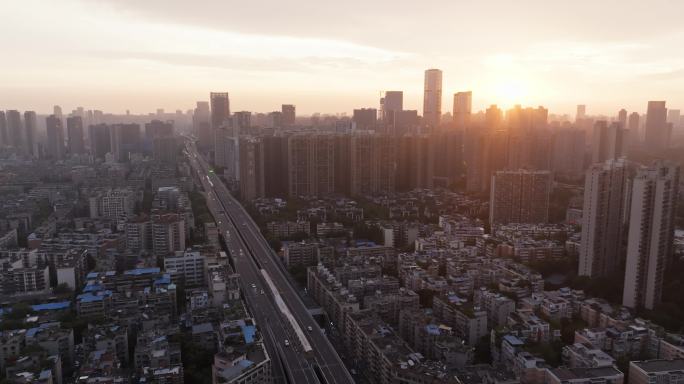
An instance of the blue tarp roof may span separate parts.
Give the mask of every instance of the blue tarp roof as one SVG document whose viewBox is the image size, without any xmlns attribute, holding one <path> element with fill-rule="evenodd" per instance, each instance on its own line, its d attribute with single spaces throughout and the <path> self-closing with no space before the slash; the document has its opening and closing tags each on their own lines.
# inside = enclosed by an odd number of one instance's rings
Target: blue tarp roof
<svg viewBox="0 0 684 384">
<path fill-rule="evenodd" d="M 254 338 L 256 333 L 256 328 L 252 325 L 243 325 L 241 326 L 244 339 L 246 344 L 250 344 L 254 342 Z"/>
<path fill-rule="evenodd" d="M 429 335 L 439 335 L 440 333 L 440 331 L 439 326 L 438 326 L 434 324 L 430 324 L 426 326 L 426 330 Z"/>
<path fill-rule="evenodd" d="M 32 310 L 37 311 L 43 311 L 58 310 L 67 309 L 70 307 L 71 303 L 68 301 L 65 301 L 61 302 L 47 303 L 35 305 L 32 306 Z"/>
<path fill-rule="evenodd" d="M 139 268 L 125 271 L 124 274 L 127 275 L 138 275 L 151 274 L 158 273 L 160 272 L 160 268 L 156 267 L 151 267 L 153 268 Z"/>
</svg>

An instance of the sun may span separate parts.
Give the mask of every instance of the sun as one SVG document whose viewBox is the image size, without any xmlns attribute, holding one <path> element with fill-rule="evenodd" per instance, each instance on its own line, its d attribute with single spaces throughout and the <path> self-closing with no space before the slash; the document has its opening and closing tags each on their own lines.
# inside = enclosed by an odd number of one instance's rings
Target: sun
<svg viewBox="0 0 684 384">
<path fill-rule="evenodd" d="M 500 105 L 509 106 L 517 104 L 523 104 L 528 95 L 528 89 L 525 83 L 514 80 L 509 80 L 498 83 L 495 87 L 495 94 L 497 101 Z"/>
</svg>

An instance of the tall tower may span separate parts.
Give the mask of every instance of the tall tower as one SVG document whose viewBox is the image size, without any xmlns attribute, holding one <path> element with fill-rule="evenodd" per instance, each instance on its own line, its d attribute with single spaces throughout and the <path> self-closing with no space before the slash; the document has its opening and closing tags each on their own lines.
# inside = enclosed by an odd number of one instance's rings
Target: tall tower
<svg viewBox="0 0 684 384">
<path fill-rule="evenodd" d="M 594 126 L 594 136 L 592 144 L 592 163 L 601 163 L 610 159 L 616 159 L 624 156 L 624 149 L 625 131 L 619 123 L 613 123 L 609 125 L 606 121 L 602 120 L 596 122 Z"/>
<path fill-rule="evenodd" d="M 24 119 L 26 144 L 26 151 L 29 156 L 35 156 L 35 135 L 37 123 L 37 117 L 35 111 L 24 111 Z"/>
<path fill-rule="evenodd" d="M 623 305 L 627 307 L 653 309 L 661 301 L 664 270 L 673 253 L 673 240 L 675 225 L 675 216 L 680 170 L 678 166 L 662 162 L 656 162 L 651 167 L 639 170 L 633 181 L 628 238 L 626 267 L 623 297 Z"/>
<path fill-rule="evenodd" d="M 281 106 L 282 120 L 282 125 L 287 126 L 291 126 L 295 124 L 296 113 L 295 106 L 290 104 L 284 104 Z"/>
<path fill-rule="evenodd" d="M 230 110 L 229 93 L 221 93 L 213 92 L 210 93 L 211 115 L 211 121 L 213 129 L 217 129 L 221 127 L 224 123 L 230 116 Z"/>
<path fill-rule="evenodd" d="M 24 141 L 23 134 L 21 115 L 19 111 L 15 110 L 8 110 L 6 114 L 8 137 L 8 144 L 18 150 L 22 149 Z"/>
<path fill-rule="evenodd" d="M 496 171 L 492 177 L 490 195 L 490 224 L 527 223 L 544 223 L 548 221 L 548 214 L 551 180 L 550 171 L 515 170 L 517 171 Z"/>
<path fill-rule="evenodd" d="M 68 150 L 69 154 L 81 154 L 85 153 L 84 137 L 83 122 L 81 116 L 72 116 L 67 118 L 67 132 Z"/>
<path fill-rule="evenodd" d="M 48 157 L 54 160 L 60 160 L 64 159 L 64 133 L 61 119 L 54 115 L 52 115 L 46 118 L 47 142 L 47 153 Z"/>
<path fill-rule="evenodd" d="M 576 122 L 585 118 L 586 116 L 586 105 L 582 104 L 578 105 L 577 104 L 576 113 Z"/>
<path fill-rule="evenodd" d="M 609 160 L 603 163 L 593 164 L 587 171 L 585 181 L 581 239 L 578 275 L 592 277 L 606 276 L 614 272 L 619 264 L 620 248 L 622 241 L 623 208 L 626 184 L 626 167 L 623 159 Z"/>
<path fill-rule="evenodd" d="M 618 113 L 618 122 L 623 129 L 627 129 L 627 120 L 628 114 L 627 110 L 623 109 L 620 109 Z"/>
<path fill-rule="evenodd" d="M 424 80 L 424 93 L 423 116 L 424 125 L 435 127 L 439 125 L 441 117 L 442 89 L 442 71 L 438 69 L 429 69 L 425 71 Z"/>
<path fill-rule="evenodd" d="M 627 124 L 629 139 L 629 143 L 630 147 L 634 147 L 638 146 L 641 142 L 641 138 L 639 126 L 640 124 L 640 116 L 638 112 L 634 112 L 629 115 Z"/>
<path fill-rule="evenodd" d="M 646 149 L 655 152 L 665 149 L 669 146 L 669 132 L 667 124 L 667 110 L 665 101 L 649 101 L 648 105 L 645 128 L 645 141 Z"/>
<path fill-rule="evenodd" d="M 200 148 L 205 149 L 212 148 L 213 144 L 211 124 L 211 116 L 209 103 L 205 101 L 198 101 L 194 110 L 193 117 L 193 124 L 194 132 L 197 137 Z"/>
<path fill-rule="evenodd" d="M 8 145 L 9 143 L 8 139 L 7 124 L 6 116 L 4 111 L 0 111 L 0 145 Z"/>
<path fill-rule="evenodd" d="M 453 120 L 457 128 L 463 128 L 469 125 L 472 109 L 472 94 L 471 90 L 466 92 L 459 92 L 454 94 L 453 111 Z"/>
</svg>

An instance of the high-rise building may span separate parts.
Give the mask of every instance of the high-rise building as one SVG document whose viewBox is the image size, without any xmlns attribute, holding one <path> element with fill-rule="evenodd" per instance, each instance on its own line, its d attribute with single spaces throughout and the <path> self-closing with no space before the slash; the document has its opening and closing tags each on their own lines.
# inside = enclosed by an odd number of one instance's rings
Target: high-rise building
<svg viewBox="0 0 684 384">
<path fill-rule="evenodd" d="M 0 145 L 9 145 L 7 126 L 7 124 L 6 115 L 4 111 L 0 111 Z"/>
<path fill-rule="evenodd" d="M 669 145 L 670 134 L 667 122 L 667 110 L 665 101 L 649 101 L 646 119 L 645 130 L 645 143 L 646 149 L 653 152 L 657 152 L 666 149 Z"/>
<path fill-rule="evenodd" d="M 485 118 L 486 130 L 493 132 L 498 130 L 502 127 L 503 119 L 503 111 L 496 106 L 498 105 L 492 105 L 486 109 Z"/>
<path fill-rule="evenodd" d="M 377 125 L 377 110 L 373 108 L 363 108 L 361 109 L 354 109 L 353 114 L 353 121 L 356 125 L 356 129 L 361 130 L 375 130 Z"/>
<path fill-rule="evenodd" d="M 429 69 L 425 71 L 424 78 L 424 89 L 423 112 L 423 123 L 428 126 L 436 127 L 440 124 L 442 110 L 441 106 L 442 102 L 442 71 L 438 69 Z"/>
<path fill-rule="evenodd" d="M 152 215 L 152 243 L 153 253 L 157 256 L 165 256 L 173 253 L 177 251 L 184 251 L 186 236 L 184 219 L 179 215 L 175 213 L 165 213 Z"/>
<path fill-rule="evenodd" d="M 457 128 L 463 128 L 469 125 L 472 111 L 472 94 L 471 90 L 466 92 L 459 92 L 454 94 L 453 109 L 453 119 L 454 123 Z"/>
<path fill-rule="evenodd" d="M 386 91 L 383 98 L 381 98 L 381 113 L 384 126 L 389 133 L 394 133 L 395 129 L 395 120 L 398 118 L 395 116 L 403 111 L 403 91 Z"/>
<path fill-rule="evenodd" d="M 396 182 L 396 189 L 399 191 L 409 191 L 418 188 L 432 188 L 434 180 L 434 154 L 431 138 L 425 135 L 407 135 L 396 138 Z"/>
<path fill-rule="evenodd" d="M 576 121 L 582 120 L 586 118 L 586 105 L 580 104 L 581 105 L 577 105 L 576 112 L 576 117 L 575 121 L 578 122 Z"/>
<path fill-rule="evenodd" d="M 153 139 L 153 156 L 156 161 L 172 165 L 176 163 L 177 157 L 179 151 L 178 147 L 178 141 L 176 137 L 172 136 L 158 136 Z"/>
<path fill-rule="evenodd" d="M 594 164 L 587 171 L 585 181 L 579 265 L 578 275 L 592 277 L 606 276 L 615 272 L 620 262 L 621 247 L 623 232 L 623 211 L 626 183 L 626 166 L 623 158 Z"/>
<path fill-rule="evenodd" d="M 611 159 L 617 159 L 625 155 L 625 147 L 624 143 L 625 139 L 625 131 L 619 123 L 611 123 L 610 125 L 604 120 L 600 120 L 595 123 L 594 128 L 594 132 L 592 146 L 592 163 L 601 163 Z"/>
<path fill-rule="evenodd" d="M 145 141 L 151 143 L 155 138 L 164 137 L 172 137 L 174 134 L 174 120 L 165 121 L 157 120 L 153 120 L 150 122 L 145 124 Z"/>
<path fill-rule="evenodd" d="M 8 110 L 6 114 L 8 137 L 8 144 L 18 150 L 22 150 L 24 145 L 24 141 L 22 125 L 22 121 L 20 112 L 16 110 Z"/>
<path fill-rule="evenodd" d="M 618 124 L 619 122 L 621 128 L 623 129 L 627 129 L 627 122 L 628 114 L 627 110 L 624 109 L 620 109 L 618 113 Z"/>
<path fill-rule="evenodd" d="M 632 184 L 631 203 L 627 247 L 627 254 L 623 298 L 623 305 L 632 308 L 654 309 L 661 301 L 664 270 L 673 254 L 673 240 L 675 225 L 675 215 L 678 191 L 680 167 L 672 164 L 657 162 L 650 167 L 638 170 Z"/>
<path fill-rule="evenodd" d="M 239 137 L 234 126 L 224 126 L 214 130 L 215 136 L 214 143 L 215 141 L 215 153 L 214 162 L 215 166 L 224 168 L 224 175 L 232 181 L 237 181 L 239 178 Z"/>
<path fill-rule="evenodd" d="M 554 172 L 575 176 L 581 176 L 584 170 L 585 140 L 586 135 L 584 131 L 576 128 L 562 128 L 554 132 L 552 150 L 551 166 Z"/>
<path fill-rule="evenodd" d="M 35 145 L 36 147 L 35 138 L 37 126 L 37 117 L 35 111 L 24 111 L 24 119 L 26 144 L 26 151 L 28 155 L 32 156 L 36 156 L 36 152 Z"/>
<path fill-rule="evenodd" d="M 193 117 L 193 124 L 194 132 L 198 139 L 198 146 L 204 150 L 213 148 L 213 138 L 211 122 L 211 114 L 208 102 L 202 101 L 198 101 L 194 110 Z"/>
<path fill-rule="evenodd" d="M 385 194 L 394 192 L 395 186 L 395 157 L 394 138 L 388 135 L 363 135 L 352 135 L 350 145 L 350 161 L 349 166 L 351 171 L 350 178 L 352 195 L 367 195 L 383 193 Z"/>
<path fill-rule="evenodd" d="M 282 120 L 282 125 L 285 126 L 292 126 L 295 124 L 296 114 L 296 110 L 294 105 L 288 104 L 284 104 L 281 106 Z"/>
<path fill-rule="evenodd" d="M 247 111 L 239 111 L 234 113 L 235 123 L 239 132 L 242 133 L 246 132 L 252 125 L 251 118 L 251 112 Z"/>
<path fill-rule="evenodd" d="M 516 171 L 496 171 L 492 177 L 490 196 L 490 224 L 527 223 L 543 223 L 548 222 L 549 199 L 551 187 L 551 176 L 549 171 L 514 170 Z"/>
<path fill-rule="evenodd" d="M 681 114 L 679 109 L 670 109 L 668 110 L 667 119 L 667 123 L 671 125 L 673 129 L 673 134 L 679 127 L 680 129 L 681 121 Z"/>
<path fill-rule="evenodd" d="M 54 115 L 52 115 L 46 118 L 47 144 L 47 153 L 48 157 L 54 160 L 60 160 L 64 159 L 64 131 L 62 125 L 62 120 Z"/>
<path fill-rule="evenodd" d="M 114 156 L 114 159 L 118 162 L 125 162 L 129 160 L 130 154 L 139 152 L 141 142 L 140 125 L 136 124 L 116 124 L 111 126 L 110 127 L 111 152 Z"/>
<path fill-rule="evenodd" d="M 263 143 L 259 138 L 249 137 L 241 137 L 239 143 L 239 170 L 240 190 L 241 198 L 247 201 L 253 200 L 257 198 L 265 197 L 264 160 L 264 148 Z"/>
<path fill-rule="evenodd" d="M 288 138 L 288 169 L 289 197 L 307 196 L 311 197 L 328 195 L 334 192 L 335 186 L 334 170 L 335 146 L 334 136 L 330 135 L 293 135 Z"/>
<path fill-rule="evenodd" d="M 628 120 L 627 127 L 629 140 L 628 140 L 630 148 L 638 146 L 641 141 L 640 126 L 640 116 L 638 112 L 634 112 L 629 115 Z"/>
<path fill-rule="evenodd" d="M 98 159 L 104 159 L 107 153 L 111 153 L 111 140 L 110 127 L 105 124 L 90 125 L 89 127 L 90 149 L 91 155 Z"/>
<path fill-rule="evenodd" d="M 224 125 L 226 121 L 230 116 L 230 110 L 229 93 L 221 93 L 213 92 L 210 93 L 211 113 L 211 119 L 212 129 L 217 129 Z"/>
<path fill-rule="evenodd" d="M 85 153 L 84 133 L 83 124 L 83 119 L 79 116 L 72 116 L 67 118 L 67 127 L 68 149 L 69 154 L 81 154 Z"/>
<path fill-rule="evenodd" d="M 265 184 L 264 188 L 266 197 L 278 197 L 283 198 L 288 196 L 289 192 L 289 183 L 288 141 L 288 137 L 280 136 L 265 136 L 261 138 L 263 144 L 264 174 Z"/>
<path fill-rule="evenodd" d="M 434 176 L 435 184 L 447 188 L 459 179 L 465 169 L 464 164 L 463 148 L 464 130 L 460 129 L 445 131 L 433 133 L 430 138 L 432 143 L 431 146 L 434 158 Z"/>
<path fill-rule="evenodd" d="M 63 118 L 63 114 L 61 106 L 57 105 L 56 105 L 54 106 L 53 107 L 53 115 L 57 118 L 61 120 Z"/>
</svg>

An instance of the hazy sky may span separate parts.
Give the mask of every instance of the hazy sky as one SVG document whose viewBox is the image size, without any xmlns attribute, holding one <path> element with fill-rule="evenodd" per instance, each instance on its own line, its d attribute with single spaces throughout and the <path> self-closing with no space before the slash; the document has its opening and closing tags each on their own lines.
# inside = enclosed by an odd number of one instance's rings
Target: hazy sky
<svg viewBox="0 0 684 384">
<path fill-rule="evenodd" d="M 667 100 L 669 108 L 684 107 L 684 1 L 678 0 L 499 0 L 495 1 L 433 0 L 412 1 L 406 0 L 286 0 L 58 0 L 1 0 L 3 17 L 0 26 L 0 109 L 32 109 L 47 113 L 55 103 L 69 111 L 77 106 L 114 112 L 148 112 L 158 108 L 187 110 L 198 100 L 206 100 L 210 91 L 230 91 L 232 110 L 272 111 L 284 103 L 296 103 L 299 114 L 347 112 L 360 107 L 376 107 L 382 90 L 404 90 L 406 108 L 422 110 L 423 70 L 434 67 L 444 70 L 444 112 L 451 110 L 453 92 L 472 89 L 475 110 L 496 102 L 506 108 L 515 103 L 548 106 L 552 113 L 573 113 L 577 103 L 587 103 L 589 113 L 614 114 L 619 107 L 644 112 L 647 100 Z"/>
</svg>

